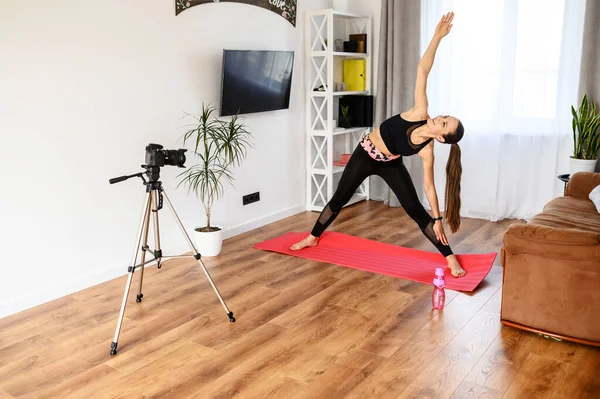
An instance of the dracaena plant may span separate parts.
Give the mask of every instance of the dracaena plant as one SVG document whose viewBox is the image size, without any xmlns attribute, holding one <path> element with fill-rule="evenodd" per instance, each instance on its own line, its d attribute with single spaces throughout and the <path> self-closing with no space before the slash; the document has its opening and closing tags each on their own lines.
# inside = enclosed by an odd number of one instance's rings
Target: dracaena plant
<svg viewBox="0 0 600 399">
<path fill-rule="evenodd" d="M 223 194 L 223 180 L 233 183 L 234 178 L 232 168 L 240 165 L 247 154 L 247 148 L 253 146 L 251 134 L 237 114 L 232 116 L 230 120 L 223 120 L 212 116 L 216 109 L 210 105 L 206 106 L 203 102 L 201 115 L 197 116 L 185 113 L 189 117 L 195 119 L 193 127 L 185 133 L 183 139 L 184 143 L 192 142 L 194 146 L 193 154 L 200 160 L 178 176 L 181 180 L 178 185 L 184 184 L 188 186 L 188 193 L 193 191 L 201 200 L 204 207 L 207 221 L 206 226 L 196 230 L 205 232 L 220 230 L 216 227 L 211 225 L 211 209 L 215 201 L 220 199 Z"/>
<path fill-rule="evenodd" d="M 572 122 L 574 143 L 574 151 L 573 158 L 587 160 L 597 160 L 600 149 L 600 110 L 593 101 L 588 101 L 587 95 L 584 96 L 578 110 L 571 106 L 571 110 L 573 118 Z"/>
</svg>

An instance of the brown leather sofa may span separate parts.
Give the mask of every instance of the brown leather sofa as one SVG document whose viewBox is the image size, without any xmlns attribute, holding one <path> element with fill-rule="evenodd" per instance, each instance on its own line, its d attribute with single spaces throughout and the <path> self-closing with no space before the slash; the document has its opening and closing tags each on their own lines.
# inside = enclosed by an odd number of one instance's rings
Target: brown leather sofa
<svg viewBox="0 0 600 399">
<path fill-rule="evenodd" d="M 600 215 L 589 197 L 591 190 L 600 184 L 600 173 L 578 172 L 569 179 L 564 196 L 556 198 L 546 204 L 543 211 L 526 224 L 512 224 L 505 233 L 502 251 L 503 279 L 501 314 L 502 324 L 571 341 L 600 346 Z"/>
</svg>

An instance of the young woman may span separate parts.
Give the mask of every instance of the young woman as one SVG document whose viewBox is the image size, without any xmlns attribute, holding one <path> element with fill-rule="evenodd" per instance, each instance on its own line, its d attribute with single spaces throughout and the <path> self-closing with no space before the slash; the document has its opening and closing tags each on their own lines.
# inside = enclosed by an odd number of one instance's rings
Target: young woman
<svg viewBox="0 0 600 399">
<path fill-rule="evenodd" d="M 368 135 L 364 137 L 355 150 L 345 168 L 336 191 L 316 222 L 310 235 L 292 246 L 291 250 L 298 250 L 308 246 L 316 246 L 319 237 L 337 216 L 364 180 L 371 175 L 379 175 L 391 188 L 407 213 L 418 225 L 424 234 L 447 260 L 452 276 L 461 277 L 466 274 L 451 251 L 442 223 L 433 176 L 434 154 L 434 141 L 452 145 L 447 165 L 446 204 L 445 216 L 452 232 L 456 232 L 460 225 L 460 181 L 462 170 L 460 158 L 461 154 L 458 144 L 464 133 L 464 127 L 458 119 L 449 115 L 429 118 L 426 91 L 427 78 L 432 67 L 436 51 L 441 41 L 450 31 L 452 27 L 453 13 L 448 13 L 439 21 L 434 35 L 418 66 L 415 93 L 415 103 L 414 107 L 388 119 Z M 433 219 L 419 201 L 416 190 L 408 172 L 402 161 L 402 157 L 416 155 L 422 156 L 424 171 L 424 189 L 434 215 Z"/>
</svg>

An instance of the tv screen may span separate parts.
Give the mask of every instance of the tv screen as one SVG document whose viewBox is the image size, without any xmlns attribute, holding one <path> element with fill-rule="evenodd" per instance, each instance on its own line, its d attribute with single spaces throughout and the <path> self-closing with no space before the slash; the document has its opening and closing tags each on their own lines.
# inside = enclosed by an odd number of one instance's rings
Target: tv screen
<svg viewBox="0 0 600 399">
<path fill-rule="evenodd" d="M 294 55 L 294 51 L 223 50 L 222 87 L 220 109 L 220 116 L 233 115 L 237 113 L 244 114 L 289 108 L 290 92 Z"/>
</svg>

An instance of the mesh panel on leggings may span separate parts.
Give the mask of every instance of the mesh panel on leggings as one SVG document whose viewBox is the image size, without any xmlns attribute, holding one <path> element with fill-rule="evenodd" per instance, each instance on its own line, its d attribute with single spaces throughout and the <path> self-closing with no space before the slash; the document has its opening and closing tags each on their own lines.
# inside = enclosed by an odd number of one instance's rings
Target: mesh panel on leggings
<svg viewBox="0 0 600 399">
<path fill-rule="evenodd" d="M 323 210 L 318 220 L 319 223 L 323 225 L 325 225 L 334 214 L 329 205 L 327 205 Z"/>
<path fill-rule="evenodd" d="M 427 226 L 423 229 L 424 234 L 435 244 L 438 244 L 442 242 L 437 238 L 437 237 L 433 229 L 434 222 L 430 221 Z"/>
<path fill-rule="evenodd" d="M 428 239 L 432 242 L 442 255 L 447 256 L 452 255 L 453 252 L 449 246 L 442 243 L 437 237 L 433 228 L 435 221 L 430 221 L 425 228 L 422 229 L 423 232 Z"/>
</svg>

